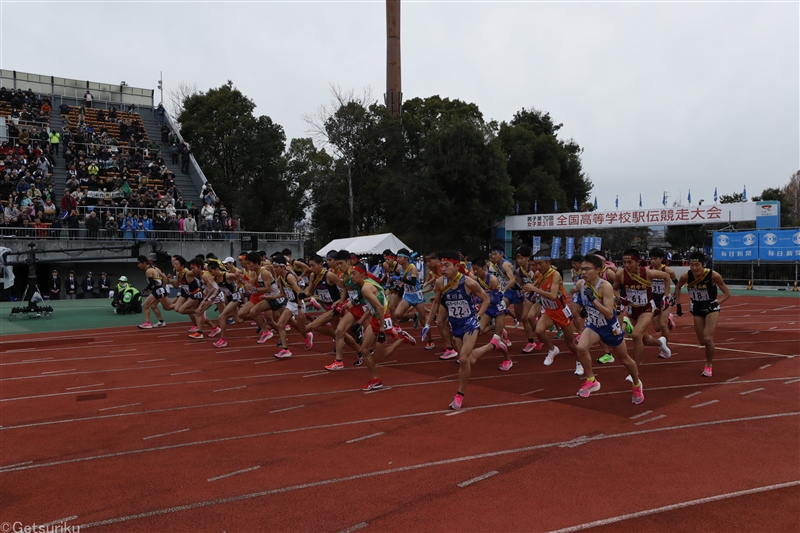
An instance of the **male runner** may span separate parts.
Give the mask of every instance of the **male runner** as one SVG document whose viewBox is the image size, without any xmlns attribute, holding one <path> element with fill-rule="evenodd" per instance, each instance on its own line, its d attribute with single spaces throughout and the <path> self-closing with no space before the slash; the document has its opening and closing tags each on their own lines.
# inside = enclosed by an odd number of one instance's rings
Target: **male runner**
<svg viewBox="0 0 800 533">
<path fill-rule="evenodd" d="M 458 357 L 458 352 L 454 350 L 454 342 L 447 318 L 446 309 L 440 306 L 436 307 L 431 306 L 430 313 L 434 314 L 436 323 L 439 325 L 439 331 L 445 343 L 445 352 L 439 356 L 441 360 L 448 360 Z M 426 281 L 422 288 L 423 294 L 434 290 L 435 283 L 442 275 L 438 253 L 432 252 L 425 256 L 425 262 L 428 269 L 428 273 Z M 430 331 L 430 327 L 426 325 L 423 329 L 421 336 L 421 341 L 425 343 Z M 433 340 L 429 340 L 425 345 L 425 350 L 431 350 L 435 348 L 435 344 Z"/>
<path fill-rule="evenodd" d="M 715 353 L 715 347 L 713 338 L 719 317 L 719 312 L 722 304 L 730 298 L 730 291 L 719 273 L 711 269 L 705 268 L 706 258 L 702 252 L 695 252 L 690 255 L 689 262 L 689 270 L 680 277 L 676 288 L 677 314 L 682 317 L 681 294 L 681 288 L 686 286 L 690 297 L 690 312 L 693 316 L 696 335 L 700 344 L 705 347 L 706 363 L 701 375 L 705 377 L 712 377 L 713 360 Z M 718 290 L 722 290 L 722 295 L 718 297 Z"/>
<path fill-rule="evenodd" d="M 663 279 L 654 279 L 652 282 L 652 289 L 653 299 L 655 306 L 655 312 L 653 320 L 653 326 L 656 332 L 663 337 L 669 342 L 669 331 L 674 329 L 675 325 L 670 312 L 672 305 L 674 305 L 674 296 L 665 291 L 665 285 Z M 674 271 L 669 267 L 664 264 L 666 254 L 663 249 L 655 248 L 650 251 L 650 268 L 657 271 L 663 271 L 670 275 L 670 280 L 673 286 L 677 286 L 677 277 Z M 666 297 L 667 301 L 663 302 Z"/>
<path fill-rule="evenodd" d="M 399 280 L 403 287 L 403 294 L 402 299 L 398 304 L 392 316 L 396 323 L 403 319 L 410 318 L 409 313 L 410 310 L 415 310 L 414 319 L 414 328 L 418 329 L 421 316 L 423 324 L 427 321 L 427 317 L 424 302 L 423 294 L 421 288 L 420 275 L 416 267 L 410 260 L 410 253 L 407 249 L 403 248 L 397 251 L 398 269 L 401 273 Z M 433 342 L 433 337 L 429 334 L 430 342 Z"/>
<path fill-rule="evenodd" d="M 280 313 L 277 328 L 281 341 L 281 350 L 273 356 L 278 359 L 290 358 L 293 354 L 288 348 L 287 332 L 285 326 L 290 323 L 303 335 L 305 343 L 305 349 L 310 350 L 313 346 L 313 333 L 306 330 L 305 315 L 299 313 L 299 305 L 306 297 L 298 285 L 297 277 L 288 266 L 285 258 L 281 255 L 274 257 L 272 263 L 283 294 L 286 298 L 286 305 Z"/>
<path fill-rule="evenodd" d="M 141 255 L 137 258 L 138 268 L 144 271 L 149 284 L 142 292 L 143 295 L 149 293 L 144 303 L 143 307 L 145 322 L 137 327 L 141 329 L 150 329 L 154 327 L 162 327 L 166 325 L 158 308 L 159 302 L 165 311 L 173 310 L 173 308 L 168 297 L 168 291 L 164 285 L 165 277 L 161 270 L 152 263 L 148 257 Z M 155 326 L 150 322 L 150 314 L 151 308 L 158 320 Z"/>
<path fill-rule="evenodd" d="M 281 310 L 287 301 L 282 295 L 273 276 L 268 268 L 262 265 L 262 260 L 258 252 L 249 252 L 242 263 L 246 273 L 244 280 L 244 288 L 249 295 L 249 299 L 240 310 L 239 316 L 245 320 L 255 320 L 261 331 L 261 335 L 257 343 L 262 344 L 273 337 L 273 333 L 267 326 L 267 322 L 274 324 L 272 312 Z"/>
<path fill-rule="evenodd" d="M 472 263 L 473 274 L 481 287 L 486 293 L 489 298 L 490 302 L 485 314 L 481 317 L 480 326 L 480 334 L 491 332 L 493 326 L 496 335 L 504 340 L 507 347 L 510 343 L 505 328 L 505 317 L 507 311 L 498 279 L 489 270 L 484 259 L 478 256 Z M 511 369 L 513 365 L 510 355 L 506 352 L 504 359 L 499 368 L 501 371 L 507 371 Z M 490 323 L 494 320 L 494 326 Z"/>
</svg>

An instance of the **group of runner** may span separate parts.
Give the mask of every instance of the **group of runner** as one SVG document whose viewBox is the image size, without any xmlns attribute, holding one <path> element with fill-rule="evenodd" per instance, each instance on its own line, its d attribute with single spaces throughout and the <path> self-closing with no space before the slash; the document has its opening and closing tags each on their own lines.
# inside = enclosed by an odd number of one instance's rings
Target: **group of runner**
<svg viewBox="0 0 800 533">
<path fill-rule="evenodd" d="M 661 358 L 670 358 L 669 331 L 675 326 L 670 309 L 682 316 L 681 289 L 687 287 L 696 334 L 707 355 L 702 375 L 712 377 L 715 331 L 721 304 L 731 296 L 719 273 L 705 267 L 706 257 L 698 251 L 690 255 L 689 270 L 679 278 L 664 262 L 665 252 L 651 249 L 646 267 L 638 250 L 625 250 L 621 269 L 596 253 L 572 256 L 572 287 L 568 294 L 561 273 L 552 265 L 551 258 L 523 245 L 516 250 L 516 266 L 505 257 L 503 244 L 493 245 L 488 260 L 479 258 L 470 263 L 456 250 L 426 255 L 427 276 L 418 270 L 408 249 L 384 251 L 382 260 L 371 267 L 346 250 L 328 252 L 325 258 L 315 254 L 305 261 L 294 260 L 288 248 L 269 257 L 263 252 L 241 253 L 238 260 L 200 255 L 188 261 L 180 256 L 172 256 L 173 273 L 166 274 L 144 255 L 137 259 L 148 280 L 143 308 L 146 321 L 138 327 L 148 329 L 165 325 L 159 306 L 190 317 L 189 337 L 200 340 L 210 336 L 216 349 L 227 347 L 227 325 L 252 321 L 260 345 L 279 334 L 277 359 L 291 358 L 287 334 L 293 330 L 302 335 L 306 350 L 312 349 L 315 332 L 335 339 L 335 359 L 324 368 L 330 371 L 343 369 L 345 345 L 355 353 L 354 366 L 367 365 L 371 377 L 361 390 L 376 390 L 383 386 L 375 365 L 389 357 L 404 342 L 415 346 L 417 339 L 398 325 L 412 320 L 415 329 L 422 325 L 420 340 L 428 351 L 436 348 L 432 327 L 436 324 L 444 345 L 441 360 L 458 359 L 459 387 L 449 407 L 455 410 L 462 406 L 472 367 L 484 354 L 497 350 L 502 356 L 500 371 L 510 371 L 514 363 L 508 350 L 512 343 L 506 330 L 508 314 L 526 330 L 525 354 L 545 347 L 544 365 L 550 366 L 562 350 L 552 341 L 560 339 L 576 361 L 575 375 L 586 377 L 577 394 L 583 398 L 600 389 L 589 350 L 598 344 L 604 353 L 596 362 L 604 365 L 618 361 L 626 368 L 632 387 L 632 402 L 639 405 L 645 399 L 638 369 L 646 346 L 657 347 Z M 220 314 L 215 324 L 205 312 L 215 306 Z M 624 341 L 625 332 L 632 337 L 632 358 Z M 178 290 L 178 296 L 170 300 L 170 286 Z M 426 293 L 433 292 L 429 307 L 425 305 Z M 488 342 L 478 344 L 478 339 L 487 334 Z M 151 310 L 158 322 L 150 323 Z"/>
</svg>

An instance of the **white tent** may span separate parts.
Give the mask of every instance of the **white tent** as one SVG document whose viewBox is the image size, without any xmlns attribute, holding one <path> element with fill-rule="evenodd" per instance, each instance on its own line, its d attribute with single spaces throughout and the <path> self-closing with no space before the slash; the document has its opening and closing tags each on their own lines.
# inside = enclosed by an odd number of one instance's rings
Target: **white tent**
<svg viewBox="0 0 800 533">
<path fill-rule="evenodd" d="M 345 250 L 357 254 L 382 254 L 384 250 L 389 249 L 395 252 L 402 248 L 411 249 L 391 233 L 381 234 L 339 239 L 335 239 L 316 252 L 323 257 L 329 250 Z"/>
</svg>

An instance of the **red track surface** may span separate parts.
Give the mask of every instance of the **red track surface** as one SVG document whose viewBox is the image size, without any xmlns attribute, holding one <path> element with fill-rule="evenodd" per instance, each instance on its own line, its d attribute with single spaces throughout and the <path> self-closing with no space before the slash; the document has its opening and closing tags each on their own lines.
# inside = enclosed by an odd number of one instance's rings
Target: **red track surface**
<svg viewBox="0 0 800 533">
<path fill-rule="evenodd" d="M 800 304 L 796 299 L 736 297 L 723 310 L 716 337 L 718 350 L 712 379 L 700 378 L 704 359 L 688 316 L 680 319 L 671 339 L 674 357 L 660 361 L 655 348 L 646 348 L 642 372 L 646 401 L 632 406 L 625 372 L 618 364 L 596 369 L 602 390 L 585 399 L 574 396 L 582 381 L 573 375 L 574 358 L 563 352 L 551 367 L 542 366 L 543 353 L 521 354 L 524 330 L 511 330 L 515 367 L 509 372 L 499 372 L 496 351 L 476 364 L 462 411 L 454 414 L 446 408 L 456 390 L 457 364 L 436 360 L 438 353 L 403 345 L 380 371 L 385 389 L 364 395 L 358 388 L 369 378 L 365 369 L 352 367 L 352 354 L 346 354 L 347 370 L 329 374 L 321 368 L 331 360 L 332 341 L 320 335 L 313 350 L 305 352 L 296 333 L 289 336 L 295 356 L 285 361 L 273 360 L 274 345 L 258 346 L 251 327 L 234 327 L 227 348 L 218 352 L 209 341 L 190 341 L 184 324 L 148 331 L 108 329 L 30 337 L 5 336 L 2 343 L 0 497 L 2 521 L 37 525 L 75 516 L 68 523 L 102 531 L 680 531 L 800 531 Z M 460 488 L 464 482 L 494 472 L 491 476 Z"/>
</svg>

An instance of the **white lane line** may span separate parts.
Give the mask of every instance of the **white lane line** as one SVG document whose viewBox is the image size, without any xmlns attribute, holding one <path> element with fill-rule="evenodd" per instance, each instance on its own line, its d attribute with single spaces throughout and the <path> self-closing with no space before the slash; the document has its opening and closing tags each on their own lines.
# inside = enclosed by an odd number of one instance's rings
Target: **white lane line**
<svg viewBox="0 0 800 533">
<path fill-rule="evenodd" d="M 8 354 L 13 353 L 19 353 L 32 352 L 37 350 L 37 348 L 22 348 L 24 349 L 19 349 L 7 350 L 4 352 Z"/>
<path fill-rule="evenodd" d="M 604 519 L 569 527 L 551 531 L 547 533 L 572 533 L 583 530 L 618 523 L 623 521 L 680 509 L 727 499 L 796 486 L 800 484 L 800 480 L 784 483 L 766 486 L 712 496 L 637 512 Z"/>
<path fill-rule="evenodd" d="M 20 361 L 23 363 L 29 363 L 40 362 L 51 361 L 55 358 L 50 357 L 52 358 L 46 358 L 34 359 Z M 9 353 L 11 352 L 7 352 L 5 353 Z"/>
<path fill-rule="evenodd" d="M 758 368 L 761 369 L 765 369 L 771 366 L 771 364 L 768 364 L 764 365 Z"/>
<path fill-rule="evenodd" d="M 725 342 L 732 341 L 736 339 L 734 338 L 729 338 L 731 339 L 725 339 L 727 340 L 723 342 Z"/>
<path fill-rule="evenodd" d="M 456 377 L 460 374 L 456 373 L 455 374 L 451 374 L 443 376 L 441 376 L 437 379 L 445 379 L 449 378 Z"/>
<path fill-rule="evenodd" d="M 250 472 L 256 470 L 261 467 L 257 465 L 252 467 L 225 474 L 207 479 L 208 482 L 210 482 L 240 474 Z"/>
<path fill-rule="evenodd" d="M 135 406 L 140 405 L 142 404 L 140 403 L 131 403 L 133 404 L 129 404 L 117 406 L 108 407 L 104 408 L 100 408 L 99 411 L 104 411 L 118 409 Z"/>
<path fill-rule="evenodd" d="M 752 331 L 751 334 L 752 335 L 758 334 L 762 332 L 758 330 L 754 331 Z"/>
<path fill-rule="evenodd" d="M 482 475 L 463 482 L 458 484 L 457 487 L 463 488 L 475 483 L 486 479 L 495 475 L 499 474 L 499 472 L 495 470 Z"/>
<path fill-rule="evenodd" d="M 774 327 L 770 327 L 769 330 L 773 330 L 777 329 L 778 326 L 772 326 Z"/>
<path fill-rule="evenodd" d="M 364 528 L 370 525 L 366 522 L 362 522 L 340 531 L 337 533 L 352 533 L 356 531 Z"/>
<path fill-rule="evenodd" d="M 234 348 L 230 349 L 226 349 L 217 351 L 217 353 L 231 353 L 238 352 L 241 350 L 238 348 Z"/>
<path fill-rule="evenodd" d="M 764 388 L 757 388 L 755 389 L 738 393 L 741 395 L 744 395 L 760 391 L 765 390 Z"/>
<path fill-rule="evenodd" d="M 701 391 L 696 391 L 698 392 L 694 392 L 683 397 L 686 398 L 688 398 L 687 399 L 700 394 L 703 392 Z"/>
<path fill-rule="evenodd" d="M 710 401 L 698 404 L 691 406 L 692 408 L 696 408 L 705 406 L 713 404 L 718 402 L 720 401 L 716 399 Z"/>
<path fill-rule="evenodd" d="M 784 382 L 784 384 L 790 384 L 800 382 L 800 379 L 795 379 L 793 380 L 792 380 Z"/>
<path fill-rule="evenodd" d="M 788 306 L 775 309 L 773 310 L 776 311 L 784 310 L 788 309 L 792 309 L 796 307 L 795 305 L 792 305 Z M 728 307 L 730 307 L 729 305 Z"/>
<path fill-rule="evenodd" d="M 646 419 L 635 423 L 635 425 L 640 425 L 648 423 L 657 420 L 661 419 L 666 417 L 667 416 L 662 414 L 649 419 Z"/>
<path fill-rule="evenodd" d="M 78 518 L 78 515 L 75 515 L 55 520 L 42 524 L 36 524 L 36 531 L 45 531 L 50 529 L 49 526 L 60 524 L 64 524 L 68 522 L 72 521 Z M 52 530 L 56 531 L 60 528 L 55 528 Z"/>
<path fill-rule="evenodd" d="M 740 379 L 740 376 L 737 376 L 730 378 L 724 381 L 728 382 L 732 382 L 737 380 Z"/>
<path fill-rule="evenodd" d="M 103 383 L 99 383 L 97 384 L 93 384 L 89 385 L 79 386 L 67 388 L 64 390 L 70 391 L 68 390 L 73 390 L 87 388 L 99 386 L 103 386 L 105 384 Z"/>
<path fill-rule="evenodd" d="M 109 343 L 114 342 L 114 339 L 110 339 L 108 340 L 96 341 L 88 342 L 88 344 L 94 344 Z"/>
<path fill-rule="evenodd" d="M 315 373 L 302 376 L 304 378 L 319 376 L 328 374 L 330 372 L 326 371 L 321 371 Z"/>
<path fill-rule="evenodd" d="M 303 405 L 300 405 L 296 406 L 285 408 L 269 411 L 269 414 L 277 413 L 292 410 L 301 408 L 306 407 Z"/>
<path fill-rule="evenodd" d="M 268 360 L 258 361 L 253 364 L 261 364 L 273 362 L 276 360 L 274 359 L 266 359 Z"/>
<path fill-rule="evenodd" d="M 219 389 L 211 391 L 215 393 L 217 392 L 228 391 L 232 390 L 236 390 L 245 388 L 247 387 L 243 385 L 241 386 L 234 387 Z"/>
<path fill-rule="evenodd" d="M 368 435 L 345 441 L 348 445 L 349 444 L 360 441 L 386 434 L 384 433 L 386 432 L 379 432 Z"/>
<path fill-rule="evenodd" d="M 61 369 L 63 370 L 58 370 L 42 372 L 41 374 L 43 375 L 59 373 L 66 372 L 74 371 L 78 369 Z"/>
<path fill-rule="evenodd" d="M 647 415 L 653 412 L 652 410 L 648 410 L 637 414 L 630 417 L 631 420 L 636 419 Z"/>
<path fill-rule="evenodd" d="M 34 462 L 32 461 L 25 461 L 27 462 L 23 462 L 14 464 L 0 466 L 0 471 L 4 469 L 17 467 L 26 465 L 31 464 Z"/>
<path fill-rule="evenodd" d="M 165 360 L 165 358 L 160 358 L 158 359 L 154 359 L 137 361 L 137 363 L 156 362 Z"/>
<path fill-rule="evenodd" d="M 461 409 L 457 410 L 453 410 L 453 411 L 446 414 L 444 415 L 447 416 L 454 416 L 462 413 L 467 411 L 469 409 Z"/>
<path fill-rule="evenodd" d="M 160 335 L 156 336 L 159 338 L 174 337 L 181 335 L 176 333 L 177 334 L 170 334 Z"/>
<path fill-rule="evenodd" d="M 127 349 L 111 351 L 108 353 L 113 353 L 111 354 L 118 353 L 129 352 L 133 351 L 137 351 L 137 348 L 133 348 L 131 349 Z"/>
<path fill-rule="evenodd" d="M 539 392 L 544 391 L 544 389 L 538 389 L 536 390 L 524 393 L 520 394 L 524 396 L 525 396 L 533 394 Z"/>
<path fill-rule="evenodd" d="M 170 374 L 170 376 L 184 375 L 186 374 L 197 373 L 201 372 L 201 370 L 193 370 L 191 371 L 187 371 L 183 372 L 175 373 Z"/>
<path fill-rule="evenodd" d="M 165 436 L 176 434 L 188 431 L 190 430 L 189 428 L 185 428 L 185 429 L 175 431 L 162 434 L 153 435 L 145 437 L 141 440 L 147 440 L 160 437 Z"/>
</svg>

